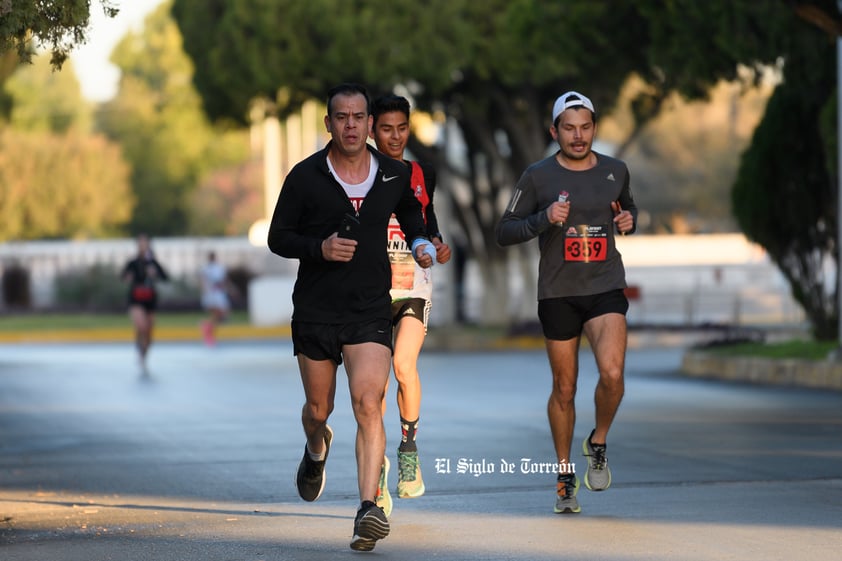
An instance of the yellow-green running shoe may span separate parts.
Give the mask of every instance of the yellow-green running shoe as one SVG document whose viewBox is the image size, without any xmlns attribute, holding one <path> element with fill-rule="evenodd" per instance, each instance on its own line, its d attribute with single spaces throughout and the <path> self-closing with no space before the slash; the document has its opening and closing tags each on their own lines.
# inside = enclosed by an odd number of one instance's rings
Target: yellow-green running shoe
<svg viewBox="0 0 842 561">
<path fill-rule="evenodd" d="M 426 490 L 424 484 L 421 474 L 419 457 L 417 451 L 404 452 L 398 449 L 397 456 L 399 465 L 398 472 L 397 494 L 399 498 L 416 498 L 422 496 Z"/>
<path fill-rule="evenodd" d="M 376 505 L 381 508 L 387 517 L 391 516 L 392 506 L 392 499 L 388 487 L 388 474 L 390 467 L 390 463 L 387 457 L 385 455 L 381 470 L 380 478 L 375 500 Z"/>
</svg>

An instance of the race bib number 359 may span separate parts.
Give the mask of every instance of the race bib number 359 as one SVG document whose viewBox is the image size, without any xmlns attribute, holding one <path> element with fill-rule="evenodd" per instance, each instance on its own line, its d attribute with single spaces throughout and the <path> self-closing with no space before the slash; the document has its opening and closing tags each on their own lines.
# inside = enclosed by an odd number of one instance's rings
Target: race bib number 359
<svg viewBox="0 0 842 561">
<path fill-rule="evenodd" d="M 608 238 L 607 229 L 603 226 L 580 225 L 569 227 L 565 233 L 564 254 L 565 261 L 587 262 L 605 261 L 608 247 Z"/>
</svg>

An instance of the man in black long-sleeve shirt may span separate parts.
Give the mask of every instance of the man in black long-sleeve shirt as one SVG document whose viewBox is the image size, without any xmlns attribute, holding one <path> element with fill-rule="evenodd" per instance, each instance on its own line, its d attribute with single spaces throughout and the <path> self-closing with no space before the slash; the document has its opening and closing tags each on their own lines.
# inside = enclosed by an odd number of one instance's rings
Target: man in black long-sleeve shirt
<svg viewBox="0 0 842 561">
<path fill-rule="evenodd" d="M 314 501 L 320 496 L 325 483 L 324 469 L 333 433 L 326 420 L 333 410 L 337 368 L 344 360 L 357 427 L 356 445 L 360 506 L 355 521 L 351 549 L 369 551 L 390 532 L 389 522 L 375 500 L 385 448 L 385 432 L 380 408 L 391 366 L 392 339 L 390 285 L 390 267 L 387 251 L 387 229 L 391 214 L 396 214 L 407 240 L 413 240 L 413 256 L 422 267 L 432 267 L 436 250 L 427 238 L 421 208 L 410 187 L 410 175 L 404 165 L 375 151 L 366 144 L 371 124 L 368 93 L 360 85 L 342 84 L 329 91 L 325 124 L 332 138 L 327 147 L 296 165 L 286 177 L 272 218 L 268 238 L 269 249 L 281 256 L 300 260 L 293 296 L 292 338 L 305 393 L 302 421 L 307 442 L 297 476 L 298 491 L 303 500 Z M 345 215 L 351 215 L 354 230 L 339 237 L 338 231 Z"/>
</svg>

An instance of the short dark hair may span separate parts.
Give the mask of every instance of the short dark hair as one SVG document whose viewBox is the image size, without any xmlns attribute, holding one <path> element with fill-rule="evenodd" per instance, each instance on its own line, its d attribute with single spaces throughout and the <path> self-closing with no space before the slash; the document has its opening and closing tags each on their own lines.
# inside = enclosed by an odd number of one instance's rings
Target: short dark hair
<svg viewBox="0 0 842 561">
<path fill-rule="evenodd" d="M 366 102 L 366 114 L 370 114 L 370 108 L 371 102 L 368 92 L 365 87 L 359 84 L 349 82 L 340 84 L 330 89 L 327 95 L 326 103 L 328 115 L 332 115 L 332 101 L 335 96 L 340 95 L 344 95 L 348 96 L 355 95 L 363 95 Z"/>
<path fill-rule="evenodd" d="M 391 94 L 378 97 L 373 101 L 372 106 L 371 113 L 374 119 L 374 124 L 376 125 L 378 118 L 385 113 L 398 111 L 403 113 L 408 120 L 410 116 L 410 106 L 409 102 L 405 97 Z"/>
</svg>

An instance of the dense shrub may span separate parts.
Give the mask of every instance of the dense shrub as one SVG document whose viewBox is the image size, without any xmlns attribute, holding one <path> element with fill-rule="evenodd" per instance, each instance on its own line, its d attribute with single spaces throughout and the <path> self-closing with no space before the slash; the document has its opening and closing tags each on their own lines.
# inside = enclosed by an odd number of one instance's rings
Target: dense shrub
<svg viewBox="0 0 842 561">
<path fill-rule="evenodd" d="M 57 308 L 69 310 L 102 311 L 117 311 L 125 307 L 126 297 L 126 287 L 119 277 L 119 272 L 110 266 L 100 265 L 94 265 L 84 269 L 78 269 L 58 274 L 55 279 L 55 304 Z"/>
</svg>

